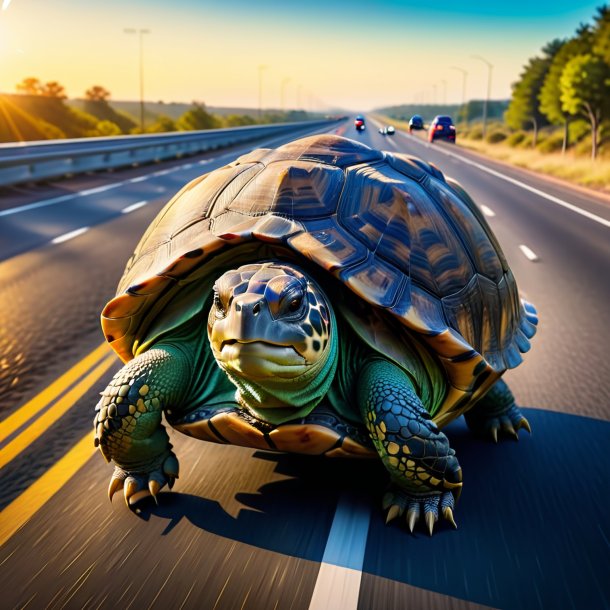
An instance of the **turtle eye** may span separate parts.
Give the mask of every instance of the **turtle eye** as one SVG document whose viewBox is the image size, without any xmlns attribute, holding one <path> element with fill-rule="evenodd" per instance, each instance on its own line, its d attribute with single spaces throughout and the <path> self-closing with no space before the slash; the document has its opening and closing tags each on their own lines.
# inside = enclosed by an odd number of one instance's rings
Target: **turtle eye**
<svg viewBox="0 0 610 610">
<path fill-rule="evenodd" d="M 215 309 L 215 315 L 220 318 L 226 317 L 226 311 L 220 297 L 218 291 L 214 288 L 213 301 Z"/>
<path fill-rule="evenodd" d="M 282 295 L 280 307 L 280 315 L 291 315 L 296 314 L 301 311 L 304 298 L 304 293 L 302 287 L 293 285 Z"/>
<path fill-rule="evenodd" d="M 289 310 L 292 314 L 293 313 L 299 310 L 301 306 L 302 302 L 302 295 L 299 295 L 291 300 L 288 305 L 288 312 Z"/>
</svg>

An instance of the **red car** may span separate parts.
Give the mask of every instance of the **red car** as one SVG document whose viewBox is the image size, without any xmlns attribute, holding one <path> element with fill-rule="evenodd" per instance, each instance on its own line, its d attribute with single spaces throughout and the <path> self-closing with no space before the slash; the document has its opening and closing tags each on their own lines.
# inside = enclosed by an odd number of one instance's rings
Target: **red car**
<svg viewBox="0 0 610 610">
<path fill-rule="evenodd" d="M 361 131 L 365 130 L 365 120 L 363 116 L 359 115 L 358 115 L 355 120 L 354 124 L 357 131 Z"/>
<path fill-rule="evenodd" d="M 430 125 L 428 132 L 428 138 L 429 142 L 433 142 L 438 139 L 445 139 L 454 143 L 456 140 L 456 129 L 450 116 L 443 115 L 439 115 L 435 117 Z"/>
</svg>

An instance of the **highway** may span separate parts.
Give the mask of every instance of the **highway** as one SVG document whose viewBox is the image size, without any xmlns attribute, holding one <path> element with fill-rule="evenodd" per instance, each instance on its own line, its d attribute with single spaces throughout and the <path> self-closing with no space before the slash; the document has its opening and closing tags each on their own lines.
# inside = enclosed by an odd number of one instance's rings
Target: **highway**
<svg viewBox="0 0 610 610">
<path fill-rule="evenodd" d="M 141 501 L 138 512 L 128 512 L 118 494 L 111 505 L 105 494 L 112 469 L 93 448 L 91 424 L 98 394 L 121 364 L 103 344 L 98 313 L 113 294 L 126 262 L 149 222 L 175 192 L 194 177 L 223 165 L 253 147 L 242 145 L 187 159 L 0 191 L 0 580 L 5 608 L 170 608 L 259 609 L 480 608 L 610 608 L 610 520 L 609 513 L 610 365 L 610 200 L 469 153 L 458 145 L 426 142 L 420 135 L 381 136 L 376 120 L 368 116 L 366 132 L 357 134 L 351 121 L 333 126 L 331 131 L 385 150 L 420 156 L 460 182 L 479 205 L 498 238 L 524 296 L 536 305 L 542 322 L 523 365 L 505 376 L 534 429 L 531 438 L 522 431 L 519 442 L 504 439 L 497 445 L 471 436 L 461 420 L 446 429 L 464 471 L 464 491 L 455 513 L 458 530 L 439 522 L 432 539 L 421 529 L 411 536 L 400 523 L 385 526 L 379 500 L 385 485 L 384 471 L 377 462 L 332 461 L 208 444 L 171 432 L 182 473 L 172 492 L 162 491 L 157 508 L 150 500 Z M 284 136 L 261 141 L 259 146 L 276 146 L 292 138 Z"/>
</svg>

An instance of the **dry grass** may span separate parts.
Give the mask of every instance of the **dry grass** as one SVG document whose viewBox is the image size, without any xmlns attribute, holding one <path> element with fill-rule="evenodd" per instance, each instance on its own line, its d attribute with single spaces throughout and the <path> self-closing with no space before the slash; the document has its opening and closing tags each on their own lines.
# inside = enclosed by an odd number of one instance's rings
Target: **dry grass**
<svg viewBox="0 0 610 610">
<path fill-rule="evenodd" d="M 560 153 L 544 153 L 534 150 L 520 149 L 501 144 L 491 144 L 477 140 L 459 138 L 459 145 L 494 159 L 500 160 L 519 167 L 553 176 L 581 186 L 592 188 L 610 194 L 610 160 L 606 159 L 593 160 L 575 155 L 569 152 L 564 155 Z"/>
<path fill-rule="evenodd" d="M 594 161 L 589 158 L 575 155 L 572 151 L 563 155 L 559 153 L 543 153 L 539 151 L 511 147 L 503 143 L 492 144 L 479 140 L 469 139 L 461 136 L 458 129 L 458 145 L 488 157 L 530 170 L 555 177 L 577 185 L 597 190 L 606 194 L 610 194 L 610 158 L 599 158 Z M 401 130 L 408 130 L 408 122 L 391 120 L 386 117 L 377 116 L 384 123 L 391 123 Z"/>
</svg>

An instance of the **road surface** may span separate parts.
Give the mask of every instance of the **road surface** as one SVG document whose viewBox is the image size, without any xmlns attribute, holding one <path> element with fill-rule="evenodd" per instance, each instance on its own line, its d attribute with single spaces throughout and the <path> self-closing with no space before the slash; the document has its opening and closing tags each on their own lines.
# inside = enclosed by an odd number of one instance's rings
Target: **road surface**
<svg viewBox="0 0 610 610">
<path fill-rule="evenodd" d="M 101 608 L 346 608 L 602 608 L 610 606 L 610 519 L 608 515 L 610 404 L 608 345 L 610 338 L 610 205 L 602 199 L 479 157 L 451 144 L 432 144 L 402 133 L 383 138 L 370 117 L 367 131 L 358 135 L 349 121 L 332 130 L 378 148 L 420 156 L 463 184 L 486 214 L 524 294 L 540 311 L 541 325 L 525 364 L 505 375 L 532 425 L 534 435 L 497 444 L 472 438 L 460 420 L 446 429 L 464 470 L 464 491 L 456 512 L 457 532 L 440 522 L 432 539 L 421 530 L 410 536 L 402 524 L 386 525 L 378 501 L 386 481 L 379 463 L 329 461 L 201 443 L 175 433 L 171 436 L 181 462 L 181 476 L 173 492 L 161 492 L 159 508 L 144 500 L 136 513 L 127 511 L 119 495 L 111 505 L 105 495 L 111 468 L 91 446 L 91 424 L 96 397 L 120 364 L 102 344 L 98 313 L 115 289 L 125 263 L 147 225 L 173 193 L 195 176 L 219 167 L 246 151 L 245 146 L 174 162 L 6 190 L 0 193 L 0 454 L 0 580 L 4 607 Z M 260 145 L 275 146 L 290 138 L 275 138 Z"/>
</svg>

